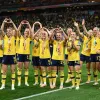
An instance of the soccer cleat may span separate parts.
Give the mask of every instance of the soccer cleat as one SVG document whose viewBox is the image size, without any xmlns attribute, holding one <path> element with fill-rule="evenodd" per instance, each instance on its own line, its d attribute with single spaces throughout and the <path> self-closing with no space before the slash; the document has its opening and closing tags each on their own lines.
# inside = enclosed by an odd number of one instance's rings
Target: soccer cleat
<svg viewBox="0 0 100 100">
<path fill-rule="evenodd" d="M 72 85 L 73 86 L 67 88 L 72 89 L 76 87 Z"/>
<path fill-rule="evenodd" d="M 45 84 L 41 84 L 40 87 L 44 87 L 48 85 Z"/>
<path fill-rule="evenodd" d="M 53 87 L 56 88 L 55 84 Z"/>
<path fill-rule="evenodd" d="M 100 83 L 96 82 L 93 84 L 95 86 L 99 84 Z"/>
<path fill-rule="evenodd" d="M 0 89 L 1 90 L 5 89 L 5 86 L 3 84 Z"/>
<path fill-rule="evenodd" d="M 29 86 L 29 84 L 27 83 L 24 84 L 27 86 Z"/>
<path fill-rule="evenodd" d="M 76 86 L 76 90 L 79 90 L 79 86 Z"/>
<path fill-rule="evenodd" d="M 50 88 L 53 89 L 54 88 L 53 85 L 50 85 Z"/>
<path fill-rule="evenodd" d="M 34 83 L 33 85 L 35 86 L 39 84 L 40 83 Z"/>
<path fill-rule="evenodd" d="M 90 82 L 91 81 L 86 81 L 86 84 L 89 84 Z"/>
<path fill-rule="evenodd" d="M 21 83 L 19 81 L 18 86 L 21 86 Z"/>
<path fill-rule="evenodd" d="M 14 85 L 12 85 L 11 90 L 15 90 Z"/>
<path fill-rule="evenodd" d="M 60 85 L 59 89 L 63 89 L 63 85 Z"/>
<path fill-rule="evenodd" d="M 67 80 L 66 79 L 65 83 L 68 83 L 72 81 L 71 79 Z"/>
</svg>

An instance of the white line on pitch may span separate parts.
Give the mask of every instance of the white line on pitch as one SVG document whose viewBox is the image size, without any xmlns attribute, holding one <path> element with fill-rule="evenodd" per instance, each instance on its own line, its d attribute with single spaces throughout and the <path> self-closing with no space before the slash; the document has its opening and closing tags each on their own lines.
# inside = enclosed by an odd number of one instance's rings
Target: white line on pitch
<svg viewBox="0 0 100 100">
<path fill-rule="evenodd" d="M 70 87 L 66 87 L 62 89 L 58 89 L 54 90 L 41 93 L 28 96 L 16 99 L 13 100 L 22 100 L 34 97 L 39 96 L 46 94 L 52 93 L 55 92 L 66 89 L 70 88 L 71 86 Z M 79 84 L 82 85 L 86 84 L 86 82 L 85 82 L 83 83 Z M 95 81 L 91 81 L 90 83 L 94 82 Z M 99 82 L 100 80 L 100 79 L 98 80 Z"/>
</svg>

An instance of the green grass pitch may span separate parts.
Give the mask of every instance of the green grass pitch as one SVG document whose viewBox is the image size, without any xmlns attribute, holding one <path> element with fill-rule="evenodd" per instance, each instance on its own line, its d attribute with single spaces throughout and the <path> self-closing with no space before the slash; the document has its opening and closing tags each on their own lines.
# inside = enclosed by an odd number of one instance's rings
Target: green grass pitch
<svg viewBox="0 0 100 100">
<path fill-rule="evenodd" d="M 70 91 L 70 89 L 66 89 L 55 92 L 48 94 L 35 97 L 27 99 L 28 100 L 41 100 L 39 99 L 44 100 L 100 100 L 100 94 L 99 85 L 97 86 L 93 86 L 93 83 L 89 83 L 91 84 L 85 84 L 81 86 L 80 85 L 80 90 L 71 89 Z M 33 86 L 34 81 L 33 68 L 30 64 L 29 75 L 29 82 L 30 86 L 28 87 L 27 88 L 24 84 L 24 73 L 22 76 L 22 86 L 20 87 L 17 86 L 17 77 L 16 80 L 16 89 L 15 91 L 11 91 L 11 80 L 10 71 L 10 67 L 8 67 L 9 70 L 7 75 L 6 88 L 4 90 L 0 90 L 0 100 L 10 100 L 19 98 L 32 95 L 42 93 L 47 91 L 51 91 L 51 89 L 49 87 L 49 82 L 48 85 L 48 86 L 44 88 L 40 88 L 39 85 L 35 86 Z M 82 68 L 83 72 L 82 70 L 82 83 L 86 81 L 87 79 L 87 73 L 85 63 Z M 65 81 L 67 77 L 67 68 L 65 65 Z M 70 83 L 64 83 L 64 87 L 68 87 L 72 84 Z M 59 76 L 57 79 L 57 87 L 56 87 L 58 90 L 59 86 Z M 1 75 L 0 78 L 1 80 Z M 93 76 L 92 79 L 93 81 Z M 48 78 L 47 81 L 48 82 Z"/>
<path fill-rule="evenodd" d="M 99 87 L 100 85 L 96 86 L 93 86 L 93 83 L 89 83 L 91 84 L 85 84 L 81 86 L 80 85 L 80 90 L 78 90 L 78 91 L 74 89 L 70 90 L 71 89 L 66 89 L 56 92 L 54 92 L 52 93 L 39 96 L 27 99 L 28 100 L 100 100 L 100 92 Z M 48 84 L 47 87 L 43 88 L 40 88 L 39 85 L 35 86 L 33 86 L 34 80 L 34 74 L 33 67 L 30 63 L 29 74 L 29 85 L 31 86 L 27 87 L 24 84 L 24 74 L 23 72 L 22 79 L 22 86 L 20 87 L 17 86 L 17 75 L 16 78 L 16 87 L 15 85 L 16 90 L 15 91 L 11 91 L 11 82 L 10 67 L 8 67 L 8 71 L 6 84 L 6 88 L 4 90 L 0 90 L 0 100 L 10 100 L 17 99 L 19 98 L 28 96 L 37 94 L 49 91 L 51 91 L 51 89 L 49 87 L 49 83 L 46 84 Z M 87 78 L 87 76 L 86 65 L 84 64 L 82 68 L 82 80 L 81 84 L 82 83 L 86 82 Z M 66 65 L 64 69 L 65 73 L 65 81 L 67 77 L 67 67 Z M 71 86 L 71 83 L 64 83 L 64 87 L 68 87 Z M 57 79 L 57 85 L 56 89 L 60 88 L 59 87 L 59 76 Z M 93 80 L 93 76 L 92 74 L 92 79 L 90 80 Z M 1 74 L 0 76 L 0 81 L 1 79 Z M 32 47 L 31 50 L 32 52 Z M 47 81 L 48 83 L 48 78 Z M 0 85 L 1 87 L 1 82 Z"/>
</svg>

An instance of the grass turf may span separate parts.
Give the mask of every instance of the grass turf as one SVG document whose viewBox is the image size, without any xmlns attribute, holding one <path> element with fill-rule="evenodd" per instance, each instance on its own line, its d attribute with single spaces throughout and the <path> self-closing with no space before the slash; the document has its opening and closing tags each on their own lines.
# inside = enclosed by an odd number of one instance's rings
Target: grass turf
<svg viewBox="0 0 100 100">
<path fill-rule="evenodd" d="M 39 99 L 44 100 L 99 100 L 100 96 L 100 94 L 99 96 L 100 90 L 97 88 L 99 88 L 99 84 L 98 86 L 93 86 L 92 84 L 94 83 L 89 83 L 91 84 L 87 84 L 80 86 L 80 90 L 76 91 L 78 90 L 73 89 L 71 90 L 67 89 L 52 93 L 36 97 L 30 98 L 27 100 L 41 100 Z M 10 71 L 10 67 L 8 67 L 9 70 L 7 75 L 6 88 L 4 90 L 0 90 L 0 100 L 10 100 L 19 98 L 32 95 L 35 94 L 41 93 L 44 92 L 52 90 L 49 87 L 49 82 L 48 85 L 48 86 L 44 88 L 40 88 L 39 85 L 35 86 L 33 86 L 34 81 L 33 68 L 30 64 L 29 75 L 29 82 L 30 86 L 28 87 L 27 88 L 24 84 L 24 73 L 22 76 L 22 86 L 20 87 L 17 86 L 17 77 L 16 80 L 16 89 L 15 91 L 11 91 L 11 80 Z M 83 64 L 82 71 L 83 69 L 82 74 L 82 83 L 86 81 L 87 79 L 87 75 L 86 66 L 84 65 Z M 65 65 L 65 81 L 67 77 L 67 68 Z M 59 87 L 59 76 L 57 79 L 57 90 Z M 71 85 L 71 83 L 65 84 L 67 83 L 64 83 L 64 87 L 67 87 Z M 93 81 L 93 76 L 92 79 Z M 1 75 L 0 77 L 1 79 Z M 46 81 L 48 82 L 48 80 Z"/>
</svg>

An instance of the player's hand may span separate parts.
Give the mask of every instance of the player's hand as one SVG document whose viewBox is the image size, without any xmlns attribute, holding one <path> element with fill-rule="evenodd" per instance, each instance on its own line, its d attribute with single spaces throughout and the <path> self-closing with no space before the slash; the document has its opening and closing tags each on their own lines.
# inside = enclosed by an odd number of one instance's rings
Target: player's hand
<svg viewBox="0 0 100 100">
<path fill-rule="evenodd" d="M 20 23 L 23 24 L 28 24 L 30 23 L 26 20 L 24 20 Z"/>
<path fill-rule="evenodd" d="M 100 50 L 97 50 L 96 53 L 99 54 L 100 54 Z"/>
<path fill-rule="evenodd" d="M 85 20 L 83 18 L 82 23 L 82 25 L 85 25 Z"/>
<path fill-rule="evenodd" d="M 7 21 L 7 23 L 13 23 L 12 19 L 10 17 Z"/>
<path fill-rule="evenodd" d="M 74 22 L 74 26 L 78 27 L 78 23 L 76 22 Z"/>
<path fill-rule="evenodd" d="M 3 22 L 6 23 L 7 23 L 7 18 L 5 18 Z"/>
</svg>

